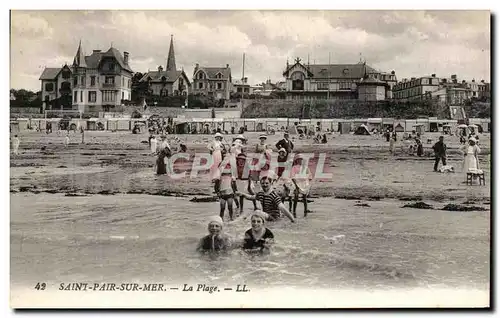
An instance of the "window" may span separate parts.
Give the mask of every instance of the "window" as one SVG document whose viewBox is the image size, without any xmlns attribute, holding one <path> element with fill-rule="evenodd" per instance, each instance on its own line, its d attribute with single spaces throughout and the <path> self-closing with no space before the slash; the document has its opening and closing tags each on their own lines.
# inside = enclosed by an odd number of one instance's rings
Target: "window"
<svg viewBox="0 0 500 318">
<path fill-rule="evenodd" d="M 131 81 L 132 80 L 128 79 L 128 88 L 131 88 Z"/>
<path fill-rule="evenodd" d="M 76 86 L 78 85 L 78 78 L 76 75 L 74 78 L 74 84 L 73 82 L 74 86 Z"/>
<path fill-rule="evenodd" d="M 109 70 L 113 71 L 114 69 L 115 71 L 115 64 L 114 63 L 110 63 L 109 66 Z"/>
<path fill-rule="evenodd" d="M 320 90 L 328 90 L 329 86 L 329 83 L 327 82 L 318 82 L 317 85 L 317 89 Z"/>
<path fill-rule="evenodd" d="M 103 101 L 106 102 L 114 102 L 115 100 L 115 96 L 116 96 L 114 91 L 103 91 Z"/>
<path fill-rule="evenodd" d="M 95 78 L 95 76 L 91 76 L 90 79 L 90 83 L 91 81 L 90 86 L 95 86 L 96 81 L 95 83 L 96 76 Z"/>
<path fill-rule="evenodd" d="M 217 88 L 218 90 L 222 89 L 222 83 L 217 83 Z"/>
<path fill-rule="evenodd" d="M 83 91 L 80 91 L 80 102 L 83 102 Z"/>
<path fill-rule="evenodd" d="M 161 89 L 160 94 L 162 96 L 168 96 L 168 90 L 166 89 Z"/>
<path fill-rule="evenodd" d="M 126 78 L 122 77 L 122 87 L 125 86 L 125 79 Z"/>
<path fill-rule="evenodd" d="M 122 96 L 121 99 L 124 100 L 124 92 L 122 92 Z"/>
<path fill-rule="evenodd" d="M 238 87 L 237 90 L 237 92 L 242 92 L 242 88 L 240 87 Z"/>
<path fill-rule="evenodd" d="M 114 84 L 115 80 L 114 76 L 106 76 L 105 79 L 105 83 L 108 84 Z"/>
<path fill-rule="evenodd" d="M 52 92 L 54 88 L 54 84 L 52 83 L 46 83 L 45 86 L 45 91 L 50 92 Z"/>
<path fill-rule="evenodd" d="M 77 102 L 78 91 L 76 91 L 74 92 L 74 96 L 73 97 L 75 98 L 73 98 L 75 103 Z"/>
<path fill-rule="evenodd" d="M 69 79 L 71 75 L 71 72 L 67 70 L 64 70 L 62 73 L 62 78 L 65 79 Z"/>
<path fill-rule="evenodd" d="M 421 80 L 421 84 L 423 85 L 425 85 L 429 84 L 429 79 L 424 78 Z"/>
<path fill-rule="evenodd" d="M 294 80 L 304 80 L 305 78 L 305 77 L 304 73 L 298 71 L 294 72 L 291 76 L 291 79 Z"/>
<path fill-rule="evenodd" d="M 94 91 L 89 91 L 88 94 L 88 101 L 92 103 L 95 103 L 96 101 L 96 92 Z"/>
<path fill-rule="evenodd" d="M 204 75 L 201 71 L 198 76 L 198 79 L 204 79 Z"/>
<path fill-rule="evenodd" d="M 339 85 L 339 89 L 342 90 L 346 90 L 351 89 L 351 83 L 349 82 L 340 82 Z"/>
<path fill-rule="evenodd" d="M 81 76 L 81 84 L 85 86 L 85 76 Z"/>
<path fill-rule="evenodd" d="M 199 89 L 203 89 L 203 83 L 199 83 L 198 87 L 199 85 Z"/>
</svg>

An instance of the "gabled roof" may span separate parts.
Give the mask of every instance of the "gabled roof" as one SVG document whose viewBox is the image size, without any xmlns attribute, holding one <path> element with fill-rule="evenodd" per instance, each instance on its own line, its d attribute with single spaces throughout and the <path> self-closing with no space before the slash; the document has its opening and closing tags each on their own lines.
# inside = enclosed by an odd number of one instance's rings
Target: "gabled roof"
<svg viewBox="0 0 500 318">
<path fill-rule="evenodd" d="M 52 80 L 56 78 L 59 73 L 62 69 L 63 68 L 45 68 L 42 73 L 39 79 L 40 80 Z"/>
<path fill-rule="evenodd" d="M 364 63 L 352 64 L 314 64 L 307 66 L 299 62 L 298 62 L 287 68 L 283 74 L 284 76 L 288 76 L 288 72 L 294 67 L 298 64 L 307 70 L 308 70 L 308 75 L 317 78 L 338 78 L 355 79 L 359 79 L 363 78 L 366 73 L 381 73 L 375 69 Z"/>
<path fill-rule="evenodd" d="M 147 80 L 149 76 L 151 78 L 151 82 L 155 83 L 156 82 L 162 82 L 162 78 L 164 75 L 166 79 L 165 82 L 168 83 L 172 83 L 176 81 L 179 77 L 183 75 L 187 81 L 187 85 L 192 85 L 191 84 L 186 74 L 182 71 L 176 70 L 178 71 L 160 71 L 162 72 L 155 71 L 151 71 L 147 73 L 146 72 L 140 80 L 140 82 L 148 81 Z"/>
<path fill-rule="evenodd" d="M 283 76 L 288 76 L 289 71 L 293 68 L 298 65 L 299 66 L 303 68 L 308 72 L 308 76 L 313 76 L 313 73 L 308 70 L 308 68 L 301 63 L 300 62 L 296 62 L 296 63 L 290 66 L 283 72 Z"/>
<path fill-rule="evenodd" d="M 231 75 L 231 69 L 227 67 L 197 67 L 199 68 L 195 70 L 194 75 L 201 70 L 205 72 L 209 80 L 210 79 L 217 79 L 216 76 L 219 73 L 223 74 L 222 75 L 221 79 L 230 79 Z"/>
<path fill-rule="evenodd" d="M 114 57 L 123 69 L 124 69 L 130 72 L 133 72 L 127 63 L 126 65 L 123 58 L 123 56 L 120 52 L 120 51 L 115 48 L 111 47 L 109 50 L 102 55 L 101 59 L 107 57 Z"/>
<path fill-rule="evenodd" d="M 110 57 L 114 57 L 121 67 L 126 70 L 130 72 L 133 72 L 129 65 L 124 63 L 123 55 L 115 48 L 111 47 L 107 52 L 94 52 L 89 56 L 85 56 L 85 61 L 87 65 L 88 68 L 98 68 L 100 63 L 101 62 L 103 58 Z"/>
</svg>

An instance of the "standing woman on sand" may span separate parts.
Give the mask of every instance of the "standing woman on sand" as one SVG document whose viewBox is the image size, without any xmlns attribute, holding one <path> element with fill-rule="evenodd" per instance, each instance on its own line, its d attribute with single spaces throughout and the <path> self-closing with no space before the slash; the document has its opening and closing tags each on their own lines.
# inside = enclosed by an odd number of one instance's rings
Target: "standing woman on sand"
<svg viewBox="0 0 500 318">
<path fill-rule="evenodd" d="M 165 135 L 161 138 L 164 140 L 161 145 L 161 146 L 156 162 L 156 172 L 158 175 L 162 175 L 167 173 L 167 166 L 165 160 L 171 157 L 171 151 L 170 146 L 167 141 Z"/>
<path fill-rule="evenodd" d="M 475 138 L 471 137 L 470 139 L 469 137 L 469 144 L 461 148 L 464 155 L 464 158 L 463 171 L 466 177 L 466 175 L 469 170 L 478 170 L 479 168 L 478 155 L 481 151 L 479 147 L 480 146 L 477 146 Z"/>
<path fill-rule="evenodd" d="M 207 147 L 209 149 L 210 153 L 212 156 L 212 163 L 210 171 L 211 171 L 212 179 L 215 177 L 216 170 L 219 166 L 222 161 L 222 151 L 224 150 L 224 146 L 222 142 L 223 138 L 222 134 L 217 132 L 214 136 L 214 140 L 209 143 Z"/>
<path fill-rule="evenodd" d="M 394 155 L 395 148 L 395 144 L 396 140 L 392 137 L 391 136 L 389 143 L 390 141 L 390 149 L 389 149 L 391 154 Z"/>
<path fill-rule="evenodd" d="M 12 143 L 13 151 L 14 155 L 18 155 L 19 153 L 20 139 L 19 140 L 18 135 L 15 135 L 13 139 L 12 138 Z"/>
<path fill-rule="evenodd" d="M 259 136 L 260 143 L 256 145 L 255 152 L 258 153 L 265 153 L 269 148 L 270 147 L 266 144 L 267 136 L 263 134 Z"/>
</svg>

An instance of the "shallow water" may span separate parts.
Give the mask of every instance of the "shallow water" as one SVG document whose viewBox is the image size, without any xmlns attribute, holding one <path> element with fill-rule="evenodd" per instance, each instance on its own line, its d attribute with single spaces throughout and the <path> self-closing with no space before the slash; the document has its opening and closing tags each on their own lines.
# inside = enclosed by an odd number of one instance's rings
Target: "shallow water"
<svg viewBox="0 0 500 318">
<path fill-rule="evenodd" d="M 463 287 L 485 290 L 489 288 L 490 219 L 489 212 L 455 212 L 401 208 L 403 202 L 390 200 L 367 202 L 371 207 L 355 207 L 356 201 L 340 200 L 330 198 L 316 199 L 311 207 L 315 212 L 302 219 L 302 206 L 298 208 L 298 224 L 284 220 L 268 225 L 278 240 L 270 256 L 250 256 L 237 250 L 226 256 L 213 257 L 201 256 L 194 251 L 198 240 L 207 233 L 205 219 L 218 213 L 218 203 L 191 203 L 188 199 L 145 195 L 130 195 L 66 197 L 61 194 L 37 194 L 19 193 L 11 195 L 11 282 L 16 286 L 30 286 L 39 281 L 56 284 L 63 282 L 119 282 L 209 283 L 223 285 L 246 284 L 250 286 L 314 286 L 318 288 L 334 288 Z M 226 232 L 240 239 L 250 223 L 245 222 L 225 225 Z M 429 202 L 439 208 L 447 203 Z M 345 239 L 333 240 L 337 235 L 344 235 Z"/>
</svg>

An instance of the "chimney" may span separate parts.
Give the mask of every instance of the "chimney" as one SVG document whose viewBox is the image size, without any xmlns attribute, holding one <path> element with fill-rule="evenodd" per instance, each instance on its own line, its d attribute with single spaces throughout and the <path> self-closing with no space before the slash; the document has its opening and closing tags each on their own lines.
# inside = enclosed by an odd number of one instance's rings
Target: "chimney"
<svg viewBox="0 0 500 318">
<path fill-rule="evenodd" d="M 451 75 L 451 79 L 454 80 L 458 79 L 457 78 L 457 75 Z"/>
<path fill-rule="evenodd" d="M 436 74 L 432 74 L 431 77 L 435 78 L 436 76 Z"/>
<path fill-rule="evenodd" d="M 229 64 L 226 64 L 226 68 L 229 68 Z"/>
<path fill-rule="evenodd" d="M 93 53 L 99 53 L 102 51 L 100 50 L 93 50 Z"/>
<path fill-rule="evenodd" d="M 481 83 L 485 83 L 485 81 L 483 80 L 481 80 Z"/>
<path fill-rule="evenodd" d="M 163 67 L 161 66 L 162 65 L 158 66 L 158 72 L 162 72 L 163 71 Z"/>
<path fill-rule="evenodd" d="M 472 83 L 475 83 L 475 79 L 472 79 Z"/>
<path fill-rule="evenodd" d="M 392 75 L 395 75 L 395 71 L 393 69 L 391 72 Z"/>
<path fill-rule="evenodd" d="M 127 66 L 128 65 L 129 57 L 129 52 L 125 52 L 123 53 L 124 57 L 124 62 Z"/>
<path fill-rule="evenodd" d="M 467 82 L 465 81 L 464 79 L 462 82 L 463 84 Z"/>
</svg>

